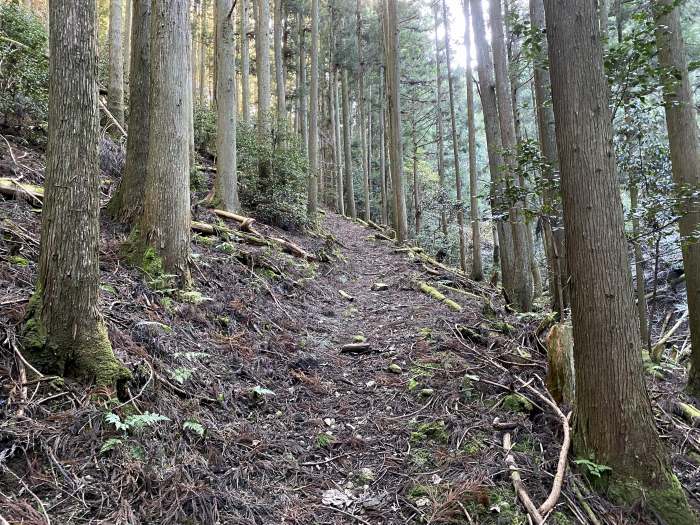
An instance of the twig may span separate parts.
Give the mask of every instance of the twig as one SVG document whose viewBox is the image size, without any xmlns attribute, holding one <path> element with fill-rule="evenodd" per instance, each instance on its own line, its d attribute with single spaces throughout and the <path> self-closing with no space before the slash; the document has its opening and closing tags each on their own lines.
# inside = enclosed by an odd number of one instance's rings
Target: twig
<svg viewBox="0 0 700 525">
<path fill-rule="evenodd" d="M 41 509 L 45 519 L 47 525 L 51 525 L 50 519 L 43 502 L 41 500 L 28 486 L 23 480 L 8 467 L 2 466 L 2 468 L 14 477 L 23 487 L 38 503 Z"/>
<path fill-rule="evenodd" d="M 331 457 L 321 461 L 309 462 L 300 463 L 299 465 L 302 466 L 315 466 L 322 465 L 353 454 L 354 453 L 346 453 L 340 455 Z"/>
<path fill-rule="evenodd" d="M 505 461 L 510 471 L 512 482 L 517 495 L 525 507 L 528 513 L 537 525 L 542 525 L 544 521 L 542 516 L 537 509 L 528 494 L 523 482 L 511 451 L 512 446 L 510 433 L 505 433 L 503 437 L 503 447 L 506 454 Z"/>
</svg>

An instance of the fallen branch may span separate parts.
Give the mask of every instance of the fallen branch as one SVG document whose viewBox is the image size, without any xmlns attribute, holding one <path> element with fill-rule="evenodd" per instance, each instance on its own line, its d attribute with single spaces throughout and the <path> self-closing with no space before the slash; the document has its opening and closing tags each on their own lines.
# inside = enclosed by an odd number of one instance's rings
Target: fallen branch
<svg viewBox="0 0 700 525">
<path fill-rule="evenodd" d="M 16 180 L 8 178 L 0 178 L 0 193 L 14 198 L 27 197 L 36 201 L 41 206 L 44 195 L 44 191 L 42 187 L 20 182 Z"/>
<path fill-rule="evenodd" d="M 462 307 L 456 302 L 449 299 L 433 287 L 424 282 L 419 282 L 419 287 L 422 292 L 436 300 L 442 302 L 451 309 L 455 311 L 461 311 Z"/>
<path fill-rule="evenodd" d="M 108 109 L 104 102 L 99 97 L 99 102 L 100 108 L 108 117 L 120 132 L 124 138 L 127 138 L 127 133 L 122 126 Z"/>
<path fill-rule="evenodd" d="M 536 524 L 539 525 L 544 523 L 544 519 L 532 501 L 525 487 L 516 464 L 514 457 L 511 453 L 512 446 L 510 433 L 506 432 L 503 436 L 503 447 L 506 454 L 505 461 L 510 471 L 511 479 L 517 495 L 525 507 L 528 513 Z"/>
<path fill-rule="evenodd" d="M 352 343 L 341 346 L 341 353 L 365 353 L 370 351 L 371 347 L 369 343 L 365 342 L 359 343 Z"/>
<path fill-rule="evenodd" d="M 656 361 L 657 363 L 660 358 L 661 353 L 665 344 L 674 334 L 678 330 L 682 324 L 688 317 L 688 309 L 683 314 L 670 330 L 663 335 L 652 348 L 651 353 L 652 360 Z"/>
</svg>

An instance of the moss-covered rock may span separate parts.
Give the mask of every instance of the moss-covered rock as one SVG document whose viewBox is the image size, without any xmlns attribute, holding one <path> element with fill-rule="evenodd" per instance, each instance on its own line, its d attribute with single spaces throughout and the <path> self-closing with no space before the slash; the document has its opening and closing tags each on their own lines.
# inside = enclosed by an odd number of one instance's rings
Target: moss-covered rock
<svg viewBox="0 0 700 525">
<path fill-rule="evenodd" d="M 513 393 L 506 396 L 503 400 L 502 406 L 506 409 L 514 412 L 528 414 L 532 412 L 534 408 L 533 404 L 526 398 L 522 395 L 517 393 Z"/>
</svg>

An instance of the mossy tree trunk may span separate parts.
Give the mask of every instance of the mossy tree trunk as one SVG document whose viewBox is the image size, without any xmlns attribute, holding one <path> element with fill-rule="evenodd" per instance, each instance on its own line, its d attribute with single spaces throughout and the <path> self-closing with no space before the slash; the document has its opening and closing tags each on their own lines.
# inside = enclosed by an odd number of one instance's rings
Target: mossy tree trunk
<svg viewBox="0 0 700 525">
<path fill-rule="evenodd" d="M 149 141 L 150 145 L 147 170 L 148 176 L 145 187 L 144 211 L 133 238 L 135 262 L 149 273 L 163 272 L 176 276 L 179 287 L 187 287 L 190 283 L 189 261 L 190 251 L 190 202 L 189 179 L 190 171 L 188 113 L 192 111 L 192 98 L 186 92 L 191 88 L 188 75 L 181 74 L 189 71 L 189 0 L 153 0 L 151 22 L 151 72 Z"/>
<path fill-rule="evenodd" d="M 122 0 L 110 0 L 109 25 L 109 77 L 107 106 L 109 110 L 122 127 L 124 125 L 124 65 L 122 39 L 122 35 L 123 7 Z"/>
<path fill-rule="evenodd" d="M 216 32 L 218 43 L 216 50 L 217 72 L 217 135 L 216 140 L 217 154 L 216 158 L 217 172 L 214 187 L 214 204 L 227 211 L 236 212 L 240 209 L 238 190 L 236 128 L 237 107 L 235 81 L 235 41 L 233 11 L 234 5 L 232 0 L 217 0 L 217 28 Z"/>
<path fill-rule="evenodd" d="M 28 358 L 40 371 L 61 375 L 94 378 L 99 385 L 111 385 L 129 377 L 129 373 L 115 358 L 107 334 L 107 330 L 98 308 L 100 278 L 98 257 L 99 231 L 99 200 L 97 52 L 96 0 L 52 0 L 49 7 L 50 33 L 48 137 L 38 280 L 23 332 L 25 350 Z"/>
<path fill-rule="evenodd" d="M 591 2 L 572 3 L 564 0 L 545 0 L 550 69 L 566 228 L 566 247 L 572 282 L 572 314 L 576 392 L 575 437 L 574 442 L 576 455 L 610 467 L 610 494 L 617 499 L 648 504 L 665 523 L 685 524 L 698 523 L 689 509 L 685 494 L 671 471 L 666 452 L 659 439 L 642 369 L 641 344 L 633 298 L 632 282 L 612 140 L 613 133 L 596 6 Z"/>
<path fill-rule="evenodd" d="M 700 141 L 698 134 L 697 117 L 689 79 L 685 48 L 682 34 L 679 9 L 676 3 L 666 0 L 654 1 L 656 24 L 656 35 L 660 64 L 673 72 L 678 81 L 664 85 L 664 98 L 674 183 L 682 203 L 680 210 L 683 214 L 679 222 L 683 253 L 689 315 L 689 326 L 691 338 L 691 365 L 687 388 L 690 394 L 700 397 L 700 241 L 697 236 L 700 225 L 700 200 L 696 194 L 700 185 Z"/>
<path fill-rule="evenodd" d="M 124 223 L 135 224 L 142 212 L 149 153 L 149 142 L 148 138 L 150 105 L 150 32 L 151 0 L 134 0 L 134 8 L 132 26 L 132 45 L 130 93 L 129 132 L 127 139 L 126 161 L 124 173 L 117 189 L 106 208 L 111 217 Z"/>
</svg>

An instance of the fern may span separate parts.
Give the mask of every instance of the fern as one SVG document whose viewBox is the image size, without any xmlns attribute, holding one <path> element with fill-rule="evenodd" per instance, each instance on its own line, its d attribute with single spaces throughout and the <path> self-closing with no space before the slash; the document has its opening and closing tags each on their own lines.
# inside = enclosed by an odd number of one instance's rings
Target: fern
<svg viewBox="0 0 700 525">
<path fill-rule="evenodd" d="M 141 414 L 131 415 L 126 418 L 124 422 L 128 429 L 138 429 L 152 426 L 160 422 L 169 421 L 171 420 L 167 417 L 160 414 L 147 412 Z"/>
<path fill-rule="evenodd" d="M 190 420 L 185 421 L 183 425 L 183 429 L 193 432 L 201 437 L 203 437 L 205 433 L 205 428 L 202 424 L 197 421 L 193 419 L 188 419 Z"/>
<path fill-rule="evenodd" d="M 121 421 L 121 418 L 116 414 L 111 412 L 105 415 L 105 421 L 114 425 L 117 431 L 127 431 L 129 428 L 129 426 Z"/>
<path fill-rule="evenodd" d="M 191 376 L 194 370 L 188 368 L 180 367 L 171 372 L 170 370 L 169 374 L 171 378 L 180 384 L 184 384 Z"/>
<path fill-rule="evenodd" d="M 100 454 L 104 454 L 116 448 L 122 444 L 123 440 L 119 438 L 110 438 L 104 442 L 100 450 Z"/>
</svg>

